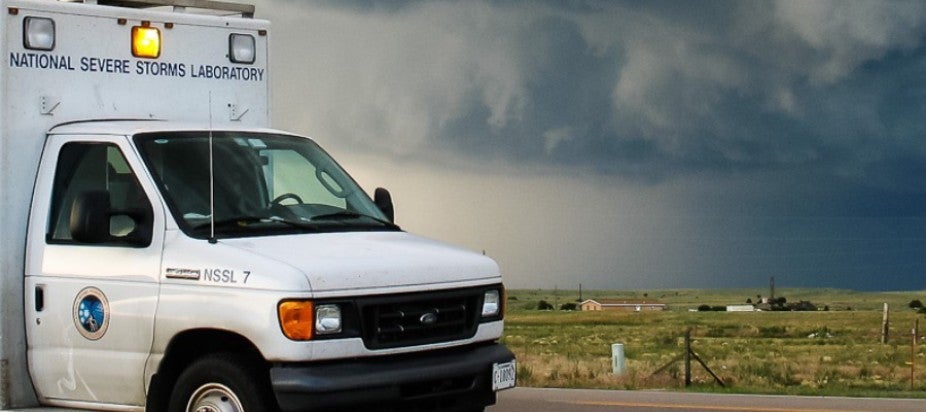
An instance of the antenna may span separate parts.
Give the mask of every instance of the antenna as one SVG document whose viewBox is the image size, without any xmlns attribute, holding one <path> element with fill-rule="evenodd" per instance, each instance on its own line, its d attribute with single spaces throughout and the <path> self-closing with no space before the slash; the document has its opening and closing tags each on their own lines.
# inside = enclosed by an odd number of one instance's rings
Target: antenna
<svg viewBox="0 0 926 412">
<path fill-rule="evenodd" d="M 210 210 L 210 230 L 209 243 L 214 244 L 218 242 L 215 236 L 215 200 L 214 167 L 213 144 L 212 103 L 212 94 L 210 90 L 209 95 L 209 127 L 208 134 L 209 156 L 209 188 Z"/>
</svg>

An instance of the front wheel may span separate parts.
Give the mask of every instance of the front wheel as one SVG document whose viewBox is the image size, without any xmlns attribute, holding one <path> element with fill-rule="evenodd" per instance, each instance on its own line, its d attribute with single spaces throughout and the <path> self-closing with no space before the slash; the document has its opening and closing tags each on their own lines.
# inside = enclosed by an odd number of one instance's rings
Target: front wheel
<svg viewBox="0 0 926 412">
<path fill-rule="evenodd" d="M 236 354 L 218 354 L 206 356 L 197 360 L 184 370 L 178 378 L 171 395 L 169 412 L 267 412 L 276 410 L 275 401 L 270 390 L 266 369 L 244 356 Z"/>
</svg>

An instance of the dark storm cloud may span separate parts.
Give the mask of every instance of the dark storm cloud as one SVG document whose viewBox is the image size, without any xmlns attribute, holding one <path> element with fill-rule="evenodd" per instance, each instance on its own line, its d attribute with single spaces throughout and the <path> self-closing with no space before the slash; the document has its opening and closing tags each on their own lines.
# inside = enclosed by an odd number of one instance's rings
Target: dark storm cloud
<svg viewBox="0 0 926 412">
<path fill-rule="evenodd" d="M 924 7 L 918 2 L 701 2 L 696 6 L 674 2 L 317 2 L 310 15 L 334 17 L 339 23 L 311 33 L 316 51 L 305 56 L 356 66 L 322 81 L 364 86 L 331 92 L 352 93 L 352 99 L 331 98 L 349 105 L 337 118 L 315 114 L 315 127 L 357 131 L 357 123 L 370 127 L 353 137 L 366 140 L 373 134 L 382 147 L 399 154 L 448 149 L 480 159 L 543 164 L 654 181 L 692 173 L 788 169 L 799 167 L 818 173 L 919 189 L 904 169 L 926 160 L 921 136 L 926 122 L 920 119 L 926 96 L 919 84 L 926 74 Z"/>
<path fill-rule="evenodd" d="M 419 169 L 387 184 L 431 202 L 408 219 L 428 222 L 428 231 L 497 252 L 515 286 L 548 286 L 567 274 L 597 287 L 719 287 L 764 283 L 771 274 L 790 284 L 840 286 L 868 289 L 921 288 L 926 266 L 926 186 L 922 182 L 926 167 L 926 3 L 899 1 L 462 1 L 319 1 L 266 0 L 271 6 L 257 8 L 273 21 L 274 113 L 278 124 L 315 136 L 327 147 Z M 493 224 L 448 224 L 443 213 Z M 387 169 L 378 164 L 365 164 L 373 177 Z M 488 196 L 494 200 L 473 208 L 472 199 Z"/>
</svg>

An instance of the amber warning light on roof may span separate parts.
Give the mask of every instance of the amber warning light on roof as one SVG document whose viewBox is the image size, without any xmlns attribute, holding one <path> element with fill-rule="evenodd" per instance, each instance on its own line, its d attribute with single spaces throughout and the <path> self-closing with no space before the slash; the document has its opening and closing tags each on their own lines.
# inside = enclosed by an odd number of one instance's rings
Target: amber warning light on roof
<svg viewBox="0 0 926 412">
<path fill-rule="evenodd" d="M 161 47 L 161 37 L 159 29 L 144 24 L 141 26 L 134 26 L 132 29 L 132 52 L 133 56 L 141 58 L 159 58 Z"/>
</svg>

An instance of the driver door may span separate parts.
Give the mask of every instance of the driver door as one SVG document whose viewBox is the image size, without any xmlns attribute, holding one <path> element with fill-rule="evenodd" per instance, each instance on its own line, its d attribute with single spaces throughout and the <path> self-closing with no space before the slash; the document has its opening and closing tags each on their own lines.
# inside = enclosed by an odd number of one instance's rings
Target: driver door
<svg viewBox="0 0 926 412">
<path fill-rule="evenodd" d="M 53 136 L 49 137 L 40 171 L 53 169 L 55 173 L 40 173 L 36 185 L 30 222 L 25 281 L 29 369 L 40 400 L 48 404 L 92 406 L 98 404 L 145 405 L 145 364 L 151 348 L 158 293 L 158 278 L 163 238 L 163 215 L 151 184 L 137 175 L 136 171 L 144 170 L 133 154 L 133 149 L 124 137 Z M 74 207 L 89 192 L 109 201 L 108 234 L 90 243 L 79 240 L 72 232 L 74 220 L 81 217 Z"/>
</svg>

